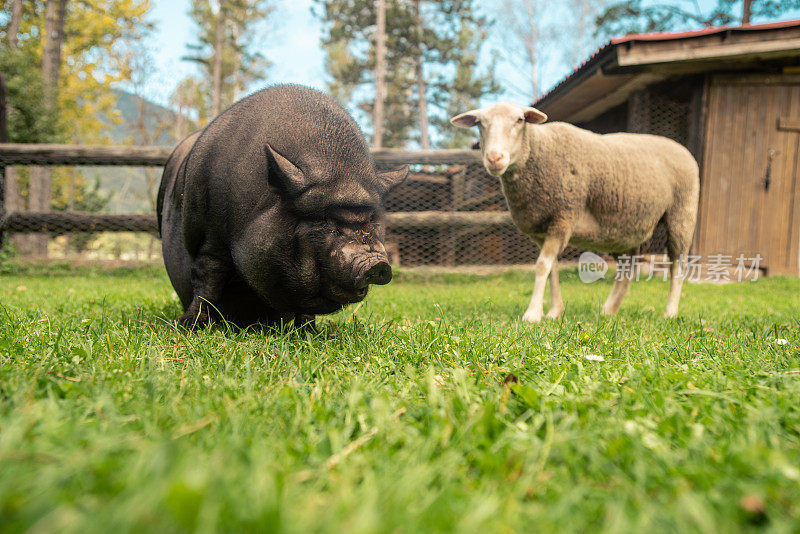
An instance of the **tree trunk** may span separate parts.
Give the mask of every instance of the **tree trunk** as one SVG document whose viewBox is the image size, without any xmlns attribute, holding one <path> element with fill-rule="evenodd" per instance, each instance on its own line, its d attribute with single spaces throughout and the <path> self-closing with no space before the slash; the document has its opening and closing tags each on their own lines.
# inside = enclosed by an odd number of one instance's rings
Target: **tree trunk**
<svg viewBox="0 0 800 534">
<path fill-rule="evenodd" d="M 45 91 L 47 100 L 50 106 L 57 106 L 58 85 L 64 24 L 66 13 L 66 0 L 47 0 L 45 12 L 45 28 L 42 64 L 42 71 Z M 52 173 L 50 167 L 31 167 L 29 187 L 29 194 L 28 207 L 29 211 L 48 212 L 51 208 Z M 38 256 L 47 256 L 49 236 L 45 234 L 34 234 L 32 254 Z"/>
<path fill-rule="evenodd" d="M 526 47 L 528 52 L 531 68 L 532 96 L 534 101 L 539 97 L 539 84 L 537 72 L 537 46 L 539 38 L 539 30 L 538 21 L 536 17 L 537 6 L 536 4 L 537 0 L 526 0 L 525 5 L 528 17 L 530 32 L 526 40 Z"/>
<path fill-rule="evenodd" d="M 22 15 L 23 6 L 22 4 L 22 0 L 13 0 L 9 22 L 7 26 L 7 35 L 8 45 L 10 49 L 16 49 L 18 45 L 18 36 Z"/>
<path fill-rule="evenodd" d="M 175 139 L 176 143 L 181 140 L 186 136 L 186 129 L 187 131 L 186 122 L 185 109 L 187 105 L 186 91 L 187 91 L 186 85 L 187 83 L 185 79 L 177 88 L 177 114 L 175 126 Z"/>
<path fill-rule="evenodd" d="M 219 115 L 221 111 L 222 91 L 222 66 L 224 42 L 225 18 L 225 4 L 224 0 L 219 0 L 219 11 L 216 22 L 215 33 L 214 55 L 212 67 L 212 119 Z"/>
<path fill-rule="evenodd" d="M 742 25 L 750 23 L 751 16 L 752 0 L 744 0 L 743 6 Z"/>
<path fill-rule="evenodd" d="M 418 103 L 418 112 L 420 132 L 420 141 L 421 149 L 426 150 L 430 149 L 430 141 L 428 129 L 427 97 L 426 92 L 427 86 L 423 74 L 423 31 L 420 4 L 420 0 L 415 0 L 415 21 L 417 44 L 415 56 L 415 73 L 417 81 Z"/>
<path fill-rule="evenodd" d="M 0 71 L 0 143 L 8 143 L 8 137 L 7 114 L 6 86 L 5 75 Z M 2 198 L 2 191 L 0 191 L 0 198 Z M 2 208 L 2 204 L 0 204 L 0 211 Z"/>
<path fill-rule="evenodd" d="M 66 13 L 66 0 L 47 0 L 46 4 L 45 21 L 45 39 L 43 51 L 42 66 L 42 70 L 45 87 L 50 93 L 57 91 L 63 38 L 63 31 Z M 50 100 L 51 104 L 55 101 Z"/>
<path fill-rule="evenodd" d="M 5 185 L 0 185 L 3 189 L 0 193 L 4 198 L 2 207 L 6 213 L 25 211 L 25 205 L 24 200 L 20 192 L 15 166 L 9 166 L 4 169 Z M 8 47 L 13 50 L 18 49 L 18 36 L 23 10 L 22 0 L 13 0 L 10 19 L 6 28 Z M 2 115 L 3 123 L 0 129 L 0 137 L 3 142 L 8 142 L 7 117 L 7 103 L 5 99 L 5 85 L 2 90 Z M 19 234 L 10 237 L 17 251 L 23 251 L 30 242 L 27 235 Z"/>
<path fill-rule="evenodd" d="M 7 140 L 6 99 L 6 86 L 4 73 L 0 72 L 0 143 L 5 143 Z M 6 167 L 0 164 L 0 219 L 4 218 L 6 210 L 5 199 L 6 201 Z M 2 228 L 0 228 L 0 246 L 4 245 L 5 239 Z"/>
<path fill-rule="evenodd" d="M 382 148 L 383 144 L 384 126 L 384 110 L 385 90 L 386 64 L 386 30 L 385 15 L 386 9 L 385 0 L 377 0 L 375 55 L 376 53 L 375 68 L 375 100 L 373 112 L 374 135 L 373 144 L 375 148 Z"/>
<path fill-rule="evenodd" d="M 238 45 L 242 29 L 240 24 L 237 21 L 233 26 L 233 33 L 232 37 L 235 53 L 235 63 L 233 66 L 234 77 L 232 91 L 232 101 L 237 101 L 243 89 L 242 56 L 242 50 Z"/>
</svg>

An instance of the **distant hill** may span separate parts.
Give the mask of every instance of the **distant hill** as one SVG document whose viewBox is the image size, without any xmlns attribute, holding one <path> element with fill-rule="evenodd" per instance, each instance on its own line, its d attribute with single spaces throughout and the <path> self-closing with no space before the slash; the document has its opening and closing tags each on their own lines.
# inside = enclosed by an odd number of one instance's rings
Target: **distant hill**
<svg viewBox="0 0 800 534">
<path fill-rule="evenodd" d="M 107 117 L 101 118 L 107 126 L 106 133 L 114 145 L 137 145 L 144 144 L 164 146 L 172 146 L 176 144 L 175 133 L 175 125 L 179 116 L 174 111 L 122 90 L 116 90 L 118 97 L 115 107 L 121 114 L 122 122 L 114 125 Z M 82 173 L 91 181 L 100 178 L 100 189 L 111 198 L 106 210 L 116 213 L 147 213 L 152 211 L 153 202 L 160 180 L 161 168 L 155 167 L 146 168 L 136 167 L 85 167 Z M 149 191 L 146 173 L 150 173 L 151 187 Z"/>
<path fill-rule="evenodd" d="M 111 126 L 108 133 L 115 144 L 140 144 L 142 141 L 130 143 L 142 137 L 139 131 L 139 120 L 140 110 L 143 117 L 143 123 L 147 139 L 153 139 L 147 144 L 166 146 L 171 146 L 175 144 L 175 126 L 178 115 L 174 111 L 122 90 L 117 90 L 118 99 L 115 108 L 122 115 L 123 123 L 111 125 L 109 120 L 105 122 Z"/>
</svg>

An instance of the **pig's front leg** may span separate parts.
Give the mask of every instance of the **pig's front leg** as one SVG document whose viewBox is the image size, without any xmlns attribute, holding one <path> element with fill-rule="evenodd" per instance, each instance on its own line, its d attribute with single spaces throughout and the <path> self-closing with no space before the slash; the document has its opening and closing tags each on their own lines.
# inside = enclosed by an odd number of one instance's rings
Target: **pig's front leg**
<svg viewBox="0 0 800 534">
<path fill-rule="evenodd" d="M 188 329 L 193 329 L 205 327 L 210 323 L 212 317 L 219 314 L 215 309 L 220 301 L 223 290 L 229 281 L 233 272 L 231 266 L 226 262 L 210 255 L 200 254 L 193 260 L 191 270 L 191 281 L 193 292 L 193 298 L 185 313 L 176 321 L 178 325 Z"/>
<path fill-rule="evenodd" d="M 316 328 L 315 315 L 311 314 L 296 314 L 294 321 L 294 326 L 302 331 L 308 331 L 312 333 L 316 332 Z"/>
</svg>

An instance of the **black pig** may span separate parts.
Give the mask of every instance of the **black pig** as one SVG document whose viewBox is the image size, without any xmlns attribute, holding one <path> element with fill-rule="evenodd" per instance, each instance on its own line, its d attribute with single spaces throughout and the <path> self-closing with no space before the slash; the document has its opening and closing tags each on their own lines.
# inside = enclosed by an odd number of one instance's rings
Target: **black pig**
<svg viewBox="0 0 800 534">
<path fill-rule="evenodd" d="M 331 313 L 366 296 L 369 284 L 387 284 L 393 277 L 384 246 L 383 196 L 406 178 L 408 168 L 378 174 L 361 131 L 346 111 L 332 99 L 317 91 L 297 85 L 277 85 L 258 92 L 231 106 L 203 130 L 181 141 L 166 162 L 158 197 L 158 217 L 166 270 L 186 312 L 177 322 L 187 327 L 204 326 L 216 313 L 238 325 L 290 321 L 312 323 L 316 314 Z"/>
</svg>

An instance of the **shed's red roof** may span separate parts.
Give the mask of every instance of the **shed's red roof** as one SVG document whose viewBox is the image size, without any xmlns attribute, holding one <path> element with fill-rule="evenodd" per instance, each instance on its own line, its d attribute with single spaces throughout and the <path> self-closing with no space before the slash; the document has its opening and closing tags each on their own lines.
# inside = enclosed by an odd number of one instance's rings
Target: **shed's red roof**
<svg viewBox="0 0 800 534">
<path fill-rule="evenodd" d="M 726 26 L 712 27 L 695 30 L 675 32 L 657 32 L 638 34 L 632 34 L 613 38 L 604 45 L 597 49 L 593 54 L 547 92 L 538 98 L 537 103 L 546 99 L 570 82 L 571 79 L 616 46 L 637 41 L 665 41 L 686 39 L 727 32 L 744 32 L 770 30 L 800 26 L 800 19 L 756 24 L 748 24 L 737 26 Z"/>
<path fill-rule="evenodd" d="M 632 34 L 611 39 L 610 44 L 614 45 L 634 41 L 662 41 L 688 38 L 714 34 L 729 31 L 754 31 L 762 30 L 777 29 L 789 27 L 800 26 L 800 19 L 793 20 L 773 22 L 757 24 L 748 24 L 737 26 L 725 26 L 711 27 L 695 30 L 676 32 L 656 32 L 640 34 Z"/>
</svg>

